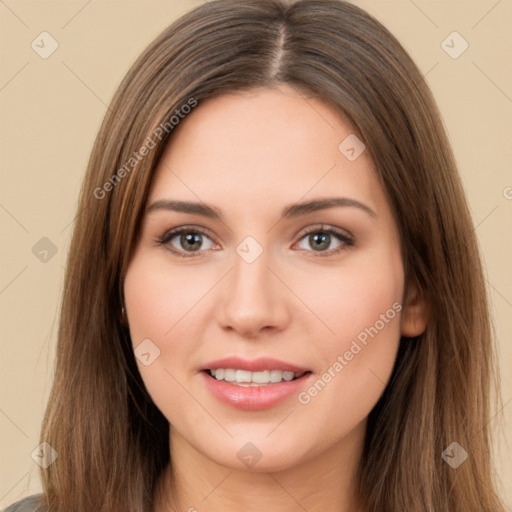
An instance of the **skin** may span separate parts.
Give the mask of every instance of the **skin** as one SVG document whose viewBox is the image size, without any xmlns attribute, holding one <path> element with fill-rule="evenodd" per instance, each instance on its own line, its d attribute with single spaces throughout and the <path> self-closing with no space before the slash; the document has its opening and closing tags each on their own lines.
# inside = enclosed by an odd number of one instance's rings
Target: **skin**
<svg viewBox="0 0 512 512">
<path fill-rule="evenodd" d="M 177 487 L 177 510 L 219 511 L 232 510 L 283 512 L 336 510 L 342 512 L 359 510 L 354 494 L 355 474 L 360 459 L 367 417 L 385 388 L 393 368 L 400 336 L 416 336 L 425 329 L 426 307 L 412 284 L 404 298 L 404 272 L 397 226 L 367 150 L 351 162 L 337 147 L 354 129 L 324 102 L 300 94 L 285 84 L 278 89 L 260 89 L 217 97 L 200 104 L 177 128 L 156 170 L 147 205 L 165 199 L 205 202 L 222 212 L 223 221 L 188 213 L 157 209 L 145 214 L 140 238 L 128 269 L 124 286 L 127 316 L 134 349 L 147 338 L 159 348 L 161 354 L 147 367 L 137 359 L 139 370 L 152 399 L 170 423 L 170 446 Z M 268 355 L 312 370 L 311 386 L 347 351 L 359 334 L 377 322 L 395 303 L 403 309 L 387 322 L 308 404 L 301 404 L 295 395 L 268 410 L 244 411 L 217 401 L 205 385 L 198 369 L 209 361 L 235 354 L 250 359 Z M 354 206 L 335 207 L 287 219 L 280 218 L 282 209 L 289 204 L 325 197 L 345 197 L 361 202 L 375 213 L 375 217 Z M 170 229 L 187 225 L 208 231 L 192 249 L 177 235 L 164 246 L 155 242 Z M 333 235 L 315 251 L 315 239 L 302 233 L 308 228 L 318 235 L 321 223 L 351 235 L 355 245 L 347 245 Z M 252 236 L 264 250 L 250 265 L 235 250 L 248 235 Z M 249 441 L 262 453 L 261 459 L 249 469 L 236 454 Z M 162 495 L 156 495 L 155 512 L 174 510 Z M 196 258 L 182 258 L 170 252 L 169 246 Z M 170 472 L 161 477 L 168 488 Z"/>
</svg>

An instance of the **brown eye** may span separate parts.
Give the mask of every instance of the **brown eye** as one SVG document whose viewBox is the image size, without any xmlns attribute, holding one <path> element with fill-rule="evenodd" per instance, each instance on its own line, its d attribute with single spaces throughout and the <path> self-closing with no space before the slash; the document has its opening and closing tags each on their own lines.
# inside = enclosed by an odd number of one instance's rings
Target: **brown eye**
<svg viewBox="0 0 512 512">
<path fill-rule="evenodd" d="M 328 249 L 331 241 L 331 235 L 327 233 L 322 232 L 320 233 L 316 233 L 308 235 L 308 242 L 314 250 L 321 250 Z"/>
<path fill-rule="evenodd" d="M 179 242 L 182 248 L 186 250 L 190 250 L 195 251 L 199 249 L 202 243 L 202 235 L 197 233 L 189 233 L 180 235 Z"/>
<path fill-rule="evenodd" d="M 354 242 L 353 238 L 344 233 L 333 228 L 322 228 L 324 227 L 310 230 L 302 235 L 301 240 L 299 243 L 299 248 L 311 252 L 316 252 L 320 256 L 336 254 L 350 246 L 354 246 Z M 337 245 L 332 246 L 333 242 L 337 242 Z M 304 247 L 304 242 L 308 247 Z"/>
<path fill-rule="evenodd" d="M 193 257 L 197 255 L 193 253 L 202 253 L 201 249 L 211 249 L 214 244 L 206 234 L 196 228 L 186 228 L 182 227 L 182 228 L 172 230 L 166 233 L 157 241 L 160 245 L 164 245 L 172 252 L 180 256 L 187 257 Z"/>
</svg>

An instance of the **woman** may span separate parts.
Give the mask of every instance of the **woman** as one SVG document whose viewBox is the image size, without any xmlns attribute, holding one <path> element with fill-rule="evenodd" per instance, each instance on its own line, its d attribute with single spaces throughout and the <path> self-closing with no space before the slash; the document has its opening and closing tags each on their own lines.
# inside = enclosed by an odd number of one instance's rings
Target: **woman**
<svg viewBox="0 0 512 512">
<path fill-rule="evenodd" d="M 487 304 L 477 244 L 454 159 L 433 98 L 416 65 L 386 28 L 358 7 L 335 0 L 215 0 L 196 8 L 171 25 L 145 50 L 120 84 L 95 142 L 84 183 L 68 263 L 59 332 L 55 378 L 41 434 L 49 459 L 41 474 L 44 493 L 7 510 L 83 511 L 266 510 L 273 511 L 318 510 L 374 512 L 504 511 L 494 489 L 489 450 L 490 391 L 495 373 Z"/>
</svg>

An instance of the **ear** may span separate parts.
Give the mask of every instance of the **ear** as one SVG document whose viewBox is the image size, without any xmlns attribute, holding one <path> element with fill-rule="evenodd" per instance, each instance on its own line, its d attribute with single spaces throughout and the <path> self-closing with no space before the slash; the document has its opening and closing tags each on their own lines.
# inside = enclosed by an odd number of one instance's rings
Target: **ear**
<svg viewBox="0 0 512 512">
<path fill-rule="evenodd" d="M 124 309 L 124 305 L 121 309 L 120 317 L 121 323 L 124 327 L 128 327 L 129 325 L 127 317 L 125 307 Z"/>
<path fill-rule="evenodd" d="M 415 280 L 411 280 L 408 284 L 403 302 L 403 309 L 401 317 L 401 335 L 404 337 L 414 337 L 418 336 L 424 332 L 426 328 L 429 314 L 429 306 L 428 301 Z"/>
<path fill-rule="evenodd" d="M 121 325 L 125 327 L 129 327 L 128 319 L 127 317 L 125 304 L 124 293 L 123 294 L 121 298 L 121 302 L 120 321 Z"/>
</svg>

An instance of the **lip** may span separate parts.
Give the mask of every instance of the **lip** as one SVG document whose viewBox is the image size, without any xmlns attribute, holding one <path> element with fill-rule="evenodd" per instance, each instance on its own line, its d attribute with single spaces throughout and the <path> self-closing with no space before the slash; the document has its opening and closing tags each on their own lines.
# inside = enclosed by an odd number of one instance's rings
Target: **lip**
<svg viewBox="0 0 512 512">
<path fill-rule="evenodd" d="M 297 396 L 301 389 L 305 387 L 313 374 L 309 372 L 294 380 L 271 384 L 251 387 L 237 386 L 223 380 L 218 380 L 213 377 L 205 370 L 199 372 L 210 392 L 219 400 L 224 403 L 242 410 L 253 411 L 268 409 L 293 396 Z M 292 366 L 288 365 L 288 367 L 297 368 Z M 222 364 L 226 364 L 224 360 Z M 225 366 L 217 366 L 223 368 Z"/>
<path fill-rule="evenodd" d="M 201 371 L 221 368 L 228 369 L 238 369 L 255 372 L 274 369 L 284 371 L 290 371 L 296 373 L 312 371 L 306 368 L 303 368 L 287 362 L 273 358 L 265 357 L 249 360 L 243 359 L 237 356 L 232 356 L 207 363 L 202 367 L 200 369 Z"/>
</svg>

